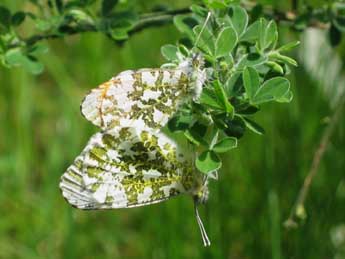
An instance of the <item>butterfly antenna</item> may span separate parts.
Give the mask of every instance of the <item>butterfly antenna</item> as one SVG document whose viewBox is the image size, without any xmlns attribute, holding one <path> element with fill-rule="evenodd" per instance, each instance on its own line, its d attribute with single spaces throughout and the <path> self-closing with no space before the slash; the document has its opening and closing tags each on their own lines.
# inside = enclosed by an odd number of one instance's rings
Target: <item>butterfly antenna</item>
<svg viewBox="0 0 345 259">
<path fill-rule="evenodd" d="M 194 207 L 196 219 L 200 230 L 203 241 L 204 246 L 206 247 L 211 245 L 211 243 L 209 239 L 205 229 L 202 221 L 199 214 L 197 205 L 197 201 L 194 201 Z"/>
<path fill-rule="evenodd" d="M 200 32 L 195 42 L 193 49 L 196 48 L 196 47 L 200 40 L 202 34 L 206 27 L 209 20 L 211 16 L 211 12 L 208 12 L 207 16 Z"/>
</svg>

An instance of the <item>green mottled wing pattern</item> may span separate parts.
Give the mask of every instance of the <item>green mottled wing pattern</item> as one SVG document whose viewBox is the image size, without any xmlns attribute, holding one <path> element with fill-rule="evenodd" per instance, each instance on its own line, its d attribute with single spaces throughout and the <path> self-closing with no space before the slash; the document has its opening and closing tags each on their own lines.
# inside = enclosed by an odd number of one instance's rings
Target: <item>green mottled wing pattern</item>
<svg viewBox="0 0 345 259">
<path fill-rule="evenodd" d="M 199 180 L 191 165 L 177 149 L 176 144 L 161 133 L 151 133 L 147 131 L 139 131 L 134 128 L 123 128 L 117 132 L 98 133 L 93 136 L 81 154 L 67 170 L 62 177 L 60 185 L 63 195 L 73 206 L 82 209 L 103 209 L 135 207 L 159 202 L 181 193 L 192 193 L 198 186 Z"/>
<path fill-rule="evenodd" d="M 190 79 L 187 74 L 183 69 L 174 69 L 170 70 L 164 69 L 142 69 L 137 71 L 125 71 L 93 90 L 86 96 L 81 105 L 81 111 L 85 118 L 105 130 L 110 129 L 126 127 L 134 127 L 141 129 L 159 130 L 166 124 L 168 120 L 175 112 L 188 95 L 188 87 L 190 84 Z"/>
</svg>

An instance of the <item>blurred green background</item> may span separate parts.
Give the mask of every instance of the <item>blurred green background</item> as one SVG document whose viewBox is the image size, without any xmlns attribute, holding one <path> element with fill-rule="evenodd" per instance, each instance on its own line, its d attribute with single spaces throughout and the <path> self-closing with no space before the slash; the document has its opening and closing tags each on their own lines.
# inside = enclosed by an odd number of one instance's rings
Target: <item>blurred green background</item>
<svg viewBox="0 0 345 259">
<path fill-rule="evenodd" d="M 302 46 L 294 54 L 298 59 L 301 65 L 292 71 L 290 76 L 295 97 L 291 104 L 276 104 L 263 106 L 262 112 L 254 118 L 266 129 L 266 136 L 259 136 L 249 132 L 239 141 L 239 147 L 226 155 L 226 162 L 218 180 L 210 183 L 211 194 L 208 204 L 200 209 L 212 242 L 211 248 L 203 248 L 190 197 L 183 196 L 158 204 L 139 208 L 107 211 L 80 211 L 69 206 L 62 197 L 58 188 L 59 178 L 84 147 L 88 139 L 97 129 L 80 115 L 79 104 L 88 90 L 107 80 L 122 70 L 146 67 L 157 67 L 163 63 L 159 48 L 164 44 L 176 42 L 180 35 L 173 26 L 148 29 L 135 35 L 120 48 L 102 35 L 93 33 L 49 41 L 50 52 L 41 57 L 47 69 L 40 76 L 34 76 L 19 68 L 10 70 L 0 66 L 0 258 L 227 258 L 231 259 L 262 258 L 320 259 L 327 258 L 344 258 L 345 241 L 345 123 L 343 114 L 335 130 L 310 191 L 306 205 L 307 217 L 296 230 L 288 230 L 283 227 L 309 168 L 315 151 L 335 105 L 337 95 L 345 86 L 341 76 L 344 68 L 338 64 L 344 61 L 345 45 L 341 45 L 335 49 L 328 49 L 326 35 L 321 32 L 295 33 L 284 26 L 280 27 L 282 43 L 298 39 L 302 39 Z M 28 1 L 1 0 L 13 11 L 23 9 Z M 260 2 L 285 10 L 291 3 L 265 0 Z M 148 10 L 160 1 L 137 1 L 140 10 Z M 190 1 L 163 1 L 172 8 L 189 6 Z M 307 1 L 314 6 L 321 5 L 323 1 Z M 319 42 L 320 46 L 315 47 L 315 42 Z"/>
</svg>

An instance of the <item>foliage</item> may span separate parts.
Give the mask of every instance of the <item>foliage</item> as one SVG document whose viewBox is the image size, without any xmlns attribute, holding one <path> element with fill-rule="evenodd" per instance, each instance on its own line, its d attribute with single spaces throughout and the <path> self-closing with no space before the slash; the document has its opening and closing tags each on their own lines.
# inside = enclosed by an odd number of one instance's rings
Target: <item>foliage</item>
<svg viewBox="0 0 345 259">
<path fill-rule="evenodd" d="M 197 154 L 196 167 L 205 174 L 211 173 L 221 168 L 222 162 L 219 154 L 229 151 L 237 146 L 237 139 L 242 137 L 246 129 L 262 135 L 265 130 L 250 118 L 259 111 L 262 104 L 269 102 L 291 102 L 290 82 L 284 77 L 290 72 L 289 65 L 297 66 L 297 62 L 284 54 L 299 43 L 293 42 L 278 48 L 278 32 L 276 22 L 272 20 L 268 21 L 263 17 L 249 24 L 249 18 L 246 10 L 236 4 L 225 5 L 224 4 L 207 3 L 211 9 L 210 21 L 206 20 L 209 10 L 204 7 L 195 5 L 191 7 L 192 14 L 176 16 L 174 20 L 175 26 L 189 38 L 183 39 L 176 46 L 168 44 L 162 47 L 162 54 L 169 62 L 178 63 L 183 59 L 193 56 L 192 52 L 195 47 L 201 50 L 206 60 L 206 67 L 208 74 L 208 80 L 202 91 L 200 102 L 187 104 L 168 124 L 170 131 L 175 132 L 182 131 L 187 139 L 192 143 Z"/>
<path fill-rule="evenodd" d="M 20 10 L 12 13 L 6 6 L 0 4 L 0 59 L 2 64 L 7 67 L 21 66 L 35 75 L 43 72 L 43 66 L 37 57 L 46 52 L 46 47 L 42 47 L 41 40 L 52 38 L 61 38 L 69 35 L 87 32 L 98 32 L 104 34 L 115 42 L 119 44 L 128 39 L 130 35 L 147 27 L 161 25 L 171 21 L 176 14 L 190 12 L 188 9 L 174 10 L 168 10 L 162 5 L 158 6 L 156 11 L 145 14 L 140 13 L 134 8 L 135 2 L 124 0 L 105 0 L 101 1 L 91 0 L 72 0 L 68 1 L 56 0 L 41 1 L 29 0 L 34 7 L 27 11 Z M 329 32 L 331 42 L 335 46 L 341 42 L 341 33 L 345 31 L 345 5 L 341 0 L 326 4 L 321 8 L 308 7 L 303 9 L 300 14 L 287 15 L 283 13 L 276 13 L 266 12 L 261 3 L 254 6 L 243 4 L 248 9 L 253 20 L 262 16 L 290 22 L 292 28 L 302 31 L 309 26 L 327 26 L 331 24 Z M 222 51 L 232 50 L 229 44 L 225 50 L 221 45 L 234 37 L 233 30 L 229 29 L 218 35 L 217 49 L 209 50 L 218 52 L 214 54 L 217 58 L 223 55 Z M 245 14 L 243 9 L 236 9 L 234 13 L 235 24 L 230 24 L 237 34 L 242 33 L 247 21 L 241 19 Z M 216 9 L 225 9 L 228 4 L 233 4 L 237 1 L 204 0 L 204 5 Z M 249 30 L 243 38 L 240 34 L 242 40 L 253 41 L 251 33 Z M 175 19 L 175 24 L 180 24 L 179 28 L 184 32 L 188 33 L 188 26 L 183 30 L 183 23 Z M 23 28 L 31 33 L 29 37 L 21 35 Z M 195 13 L 203 12 L 195 6 L 191 10 Z M 271 66 L 282 72 L 281 68 L 272 62 Z M 203 46 L 207 48 L 216 46 Z M 251 28 L 255 33 L 256 28 Z M 265 39 L 269 42 L 273 39 Z M 35 28 L 31 27 L 32 22 Z"/>
</svg>

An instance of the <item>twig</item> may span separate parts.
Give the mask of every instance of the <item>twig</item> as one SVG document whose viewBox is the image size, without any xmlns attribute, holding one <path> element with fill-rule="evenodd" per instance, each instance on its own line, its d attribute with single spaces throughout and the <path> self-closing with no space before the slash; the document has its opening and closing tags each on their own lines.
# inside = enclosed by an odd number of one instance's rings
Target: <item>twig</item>
<svg viewBox="0 0 345 259">
<path fill-rule="evenodd" d="M 190 13 L 189 8 L 179 9 L 170 11 L 162 12 L 149 13 L 141 15 L 139 20 L 135 26 L 128 32 L 130 36 L 131 35 L 141 31 L 149 27 L 154 27 L 161 26 L 166 24 L 171 23 L 175 15 L 182 14 Z M 97 32 L 98 30 L 97 25 L 90 24 L 86 26 L 84 25 L 82 26 L 68 27 L 68 30 L 62 34 L 63 33 L 50 33 L 40 34 L 34 35 L 26 39 L 23 39 L 26 45 L 33 45 L 38 42 L 42 40 L 61 38 L 67 35 L 72 35 L 90 32 Z M 17 47 L 21 44 L 19 42 L 11 45 L 8 47 L 11 48 Z"/>
<path fill-rule="evenodd" d="M 151 27 L 155 27 L 160 26 L 171 23 L 175 15 L 182 14 L 187 14 L 191 12 L 189 8 L 184 8 L 163 12 L 157 12 L 142 14 L 139 21 L 137 23 L 128 33 L 132 35 L 145 29 Z M 97 25 L 90 24 L 86 26 L 82 26 L 68 27 L 67 31 L 63 33 L 47 33 L 34 35 L 19 42 L 14 43 L 7 47 L 12 48 L 17 47 L 21 44 L 32 45 L 40 41 L 50 39 L 61 38 L 67 35 L 72 35 L 90 32 L 97 32 L 98 30 Z M 296 11 L 290 11 L 284 12 L 276 10 L 269 6 L 265 6 L 263 11 L 263 15 L 271 18 L 283 24 L 293 25 L 296 21 L 298 15 Z M 321 22 L 317 20 L 310 20 L 308 26 L 323 29 L 329 28 L 329 24 Z M 246 2 L 246 1 L 241 4 L 249 12 L 256 6 L 256 2 Z"/>
<path fill-rule="evenodd" d="M 284 12 L 279 10 L 274 9 L 272 6 L 263 6 L 263 15 L 270 18 L 275 20 L 276 22 L 289 25 L 294 25 L 298 18 L 300 14 L 298 13 L 296 9 L 289 11 Z M 329 25 L 331 24 L 322 22 L 314 18 L 315 19 L 310 19 L 307 25 L 307 27 L 317 28 L 322 29 L 327 29 L 331 26 Z M 257 4 L 258 3 L 253 2 L 245 1 L 241 4 L 246 10 L 250 12 Z"/>
<path fill-rule="evenodd" d="M 309 171 L 305 179 L 302 187 L 299 192 L 298 197 L 293 207 L 290 212 L 289 218 L 284 223 L 285 227 L 290 228 L 297 227 L 298 224 L 295 221 L 295 217 L 299 209 L 303 209 L 308 194 L 310 189 L 311 184 L 318 171 L 320 163 L 326 150 L 329 143 L 332 135 L 340 118 L 345 101 L 345 93 L 341 98 L 339 104 L 334 113 L 329 124 L 325 130 L 323 134 L 318 148 L 314 154 L 313 160 Z"/>
</svg>

